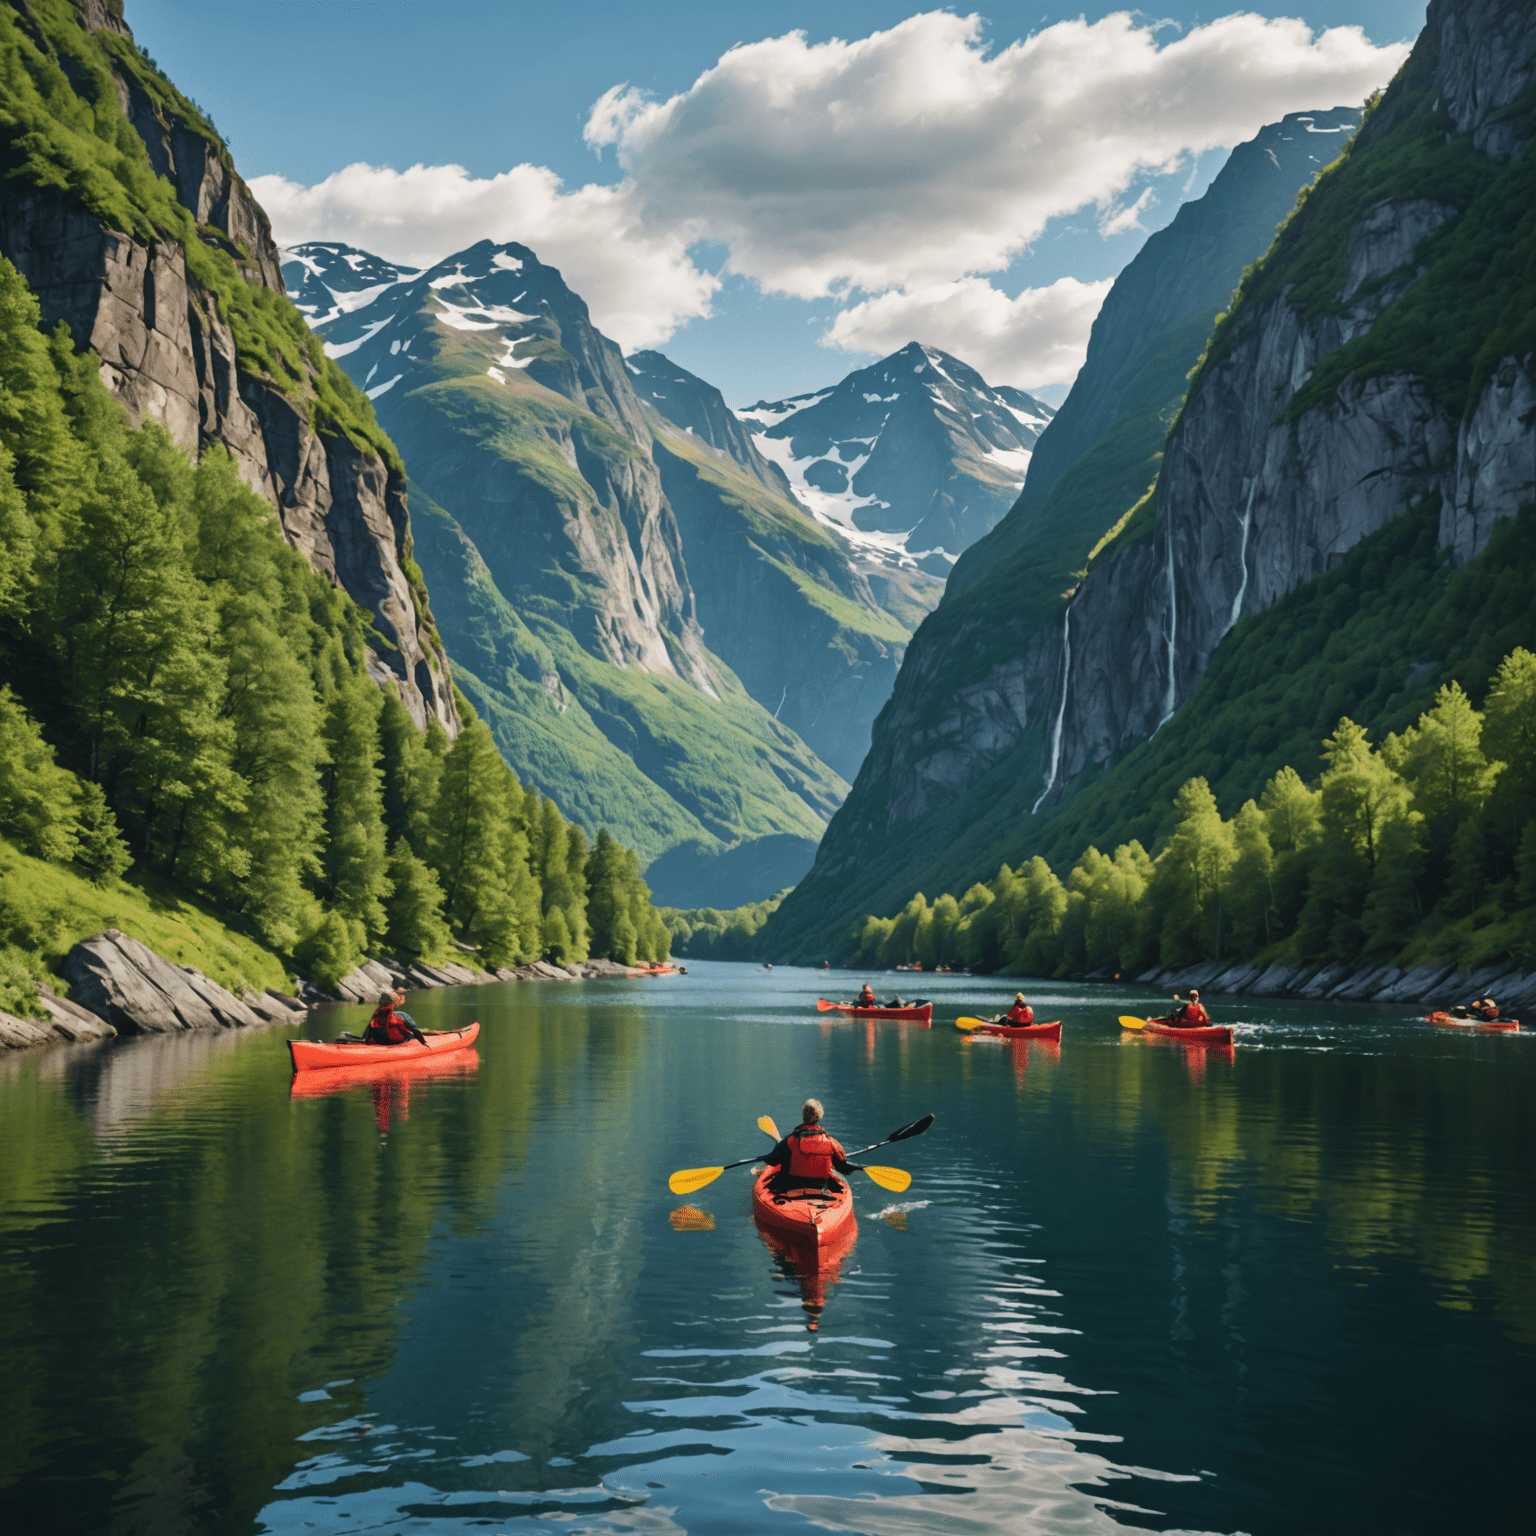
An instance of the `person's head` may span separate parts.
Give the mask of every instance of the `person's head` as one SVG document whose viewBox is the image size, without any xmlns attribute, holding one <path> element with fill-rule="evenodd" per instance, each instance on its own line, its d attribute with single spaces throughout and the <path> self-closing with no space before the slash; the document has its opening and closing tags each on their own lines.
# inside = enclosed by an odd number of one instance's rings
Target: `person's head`
<svg viewBox="0 0 1536 1536">
<path fill-rule="evenodd" d="M 1025 999 L 1024 995 L 1021 991 L 1016 993 L 1015 1000 L 1015 1004 L 1020 1005 L 1025 1005 Z"/>
<path fill-rule="evenodd" d="M 1198 989 L 1191 989 L 1190 994 L 1190 1001 L 1193 1003 L 1198 1003 L 1200 996 Z"/>
<path fill-rule="evenodd" d="M 819 1100 L 811 1098 L 804 1103 L 802 1110 L 802 1124 L 819 1124 L 823 1117 L 823 1107 Z"/>
<path fill-rule="evenodd" d="M 395 1002 L 395 996 L 390 993 L 385 993 L 380 996 L 378 1000 L 378 1010 L 384 1010 L 392 1008 Z"/>
</svg>

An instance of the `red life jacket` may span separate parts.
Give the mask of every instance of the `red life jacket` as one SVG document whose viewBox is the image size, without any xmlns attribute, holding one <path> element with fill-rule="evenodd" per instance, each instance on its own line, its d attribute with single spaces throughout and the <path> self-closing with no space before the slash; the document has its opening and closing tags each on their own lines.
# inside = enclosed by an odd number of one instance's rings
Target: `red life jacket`
<svg viewBox="0 0 1536 1536">
<path fill-rule="evenodd" d="M 1476 1010 L 1481 1017 L 1486 1021 L 1494 1021 L 1498 1019 L 1500 1015 L 1500 1010 L 1496 1007 L 1490 1007 L 1486 1005 L 1479 1005 Z"/>
<path fill-rule="evenodd" d="M 1184 1027 L 1198 1027 L 1209 1026 L 1211 1022 L 1210 1017 L 1202 1005 L 1198 1003 L 1186 1003 L 1175 1014 L 1175 1024 Z"/>
<path fill-rule="evenodd" d="M 844 1158 L 844 1149 L 817 1124 L 800 1125 L 787 1139 L 789 1143 L 789 1175 L 795 1179 L 822 1180 L 830 1178 L 834 1168 L 834 1158 Z"/>
<path fill-rule="evenodd" d="M 1009 1011 L 1007 1018 L 1010 1025 L 1030 1025 L 1034 1023 L 1033 1009 L 1026 1005 L 1015 1004 Z"/>
<path fill-rule="evenodd" d="M 369 1024 L 376 1037 L 382 1037 L 384 1043 L 391 1045 L 400 1044 L 411 1038 L 408 1028 L 393 1010 L 380 1008 L 375 1012 Z"/>
</svg>

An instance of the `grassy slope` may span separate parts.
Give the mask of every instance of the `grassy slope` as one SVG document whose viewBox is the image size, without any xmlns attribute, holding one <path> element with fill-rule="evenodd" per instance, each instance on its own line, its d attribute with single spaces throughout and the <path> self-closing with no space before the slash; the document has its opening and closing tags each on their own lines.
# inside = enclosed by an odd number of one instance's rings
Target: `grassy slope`
<svg viewBox="0 0 1536 1536">
<path fill-rule="evenodd" d="M 194 967 L 227 987 L 287 988 L 290 983 L 279 958 L 254 940 L 226 926 L 208 908 L 169 883 L 135 871 L 130 879 L 112 880 L 104 888 L 67 869 L 29 857 L 0 838 L 0 933 L 56 977 L 57 991 L 66 987 L 56 976 L 66 954 L 77 940 L 106 928 L 118 928 L 177 964 Z"/>
<path fill-rule="evenodd" d="M 391 404 L 397 430 L 423 488 L 416 491 L 417 549 L 451 653 L 466 672 L 465 686 L 513 767 L 591 831 L 603 824 L 647 861 L 680 842 L 720 843 L 781 832 L 816 838 L 847 787 L 791 733 L 776 725 L 722 664 L 720 698 L 713 701 L 684 681 L 602 661 L 583 645 L 593 577 L 550 551 L 500 547 L 517 532 L 486 507 L 469 505 L 462 520 L 440 505 L 463 499 L 467 460 L 476 486 L 494 486 L 508 515 L 519 502 L 539 503 L 570 523 L 598 498 L 563 453 L 560 439 L 579 433 L 584 450 L 604 460 L 616 478 L 641 450 L 592 414 L 516 370 L 500 385 L 483 371 L 493 353 L 478 333 L 454 331 L 438 340 L 432 379 Z M 462 547 L 461 532 L 483 547 L 480 563 Z M 512 588 L 506 578 L 513 570 L 527 577 Z"/>
</svg>

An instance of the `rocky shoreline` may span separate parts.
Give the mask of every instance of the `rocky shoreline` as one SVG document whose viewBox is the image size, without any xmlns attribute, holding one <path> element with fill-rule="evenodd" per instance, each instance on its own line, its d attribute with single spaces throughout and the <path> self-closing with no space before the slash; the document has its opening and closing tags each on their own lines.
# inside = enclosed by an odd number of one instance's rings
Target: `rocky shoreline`
<svg viewBox="0 0 1536 1536">
<path fill-rule="evenodd" d="M 1359 968 L 1342 965 L 1323 966 L 1216 962 L 1188 968 L 1155 967 L 1130 979 L 1102 969 L 1079 979 L 1091 981 L 1127 980 L 1161 989 L 1185 991 L 1192 987 L 1216 995 L 1279 997 L 1324 1001 L 1416 1004 L 1436 1008 L 1449 1007 L 1483 995 L 1494 995 L 1506 1014 L 1536 1007 L 1536 972 L 1526 973 L 1508 959 L 1463 971 L 1451 962 L 1436 962 L 1405 970 L 1390 966 Z"/>
<path fill-rule="evenodd" d="M 23 1019 L 0 1011 L 0 1051 L 67 1042 L 106 1041 L 121 1035 L 173 1034 L 196 1030 L 233 1029 L 272 1024 L 298 1025 L 312 1007 L 325 1003 L 374 1003 L 383 991 L 412 990 L 530 980 L 627 979 L 647 972 L 599 958 L 562 967 L 542 960 L 525 966 L 478 971 L 461 963 L 434 964 L 368 959 L 341 981 L 333 994 L 302 980 L 295 996 L 274 990 L 236 995 L 193 968 L 176 965 L 118 929 L 106 929 L 74 945 L 62 968 L 70 986 L 67 999 L 43 987 L 39 1001 L 50 1017 L 46 1020 Z"/>
</svg>

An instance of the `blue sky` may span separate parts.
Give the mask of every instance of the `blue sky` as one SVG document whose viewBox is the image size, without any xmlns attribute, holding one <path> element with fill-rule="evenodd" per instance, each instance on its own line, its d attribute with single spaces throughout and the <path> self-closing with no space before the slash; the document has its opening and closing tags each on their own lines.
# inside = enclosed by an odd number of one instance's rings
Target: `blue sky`
<svg viewBox="0 0 1536 1536">
<path fill-rule="evenodd" d="M 533 4 L 462 0 L 258 0 L 222 7 L 190 0 L 127 0 L 127 18 L 141 44 L 220 125 L 246 178 L 283 178 L 258 187 L 282 237 L 341 237 L 411 262 L 444 255 L 480 234 L 525 239 L 583 290 L 601 324 L 629 345 L 654 343 L 742 403 L 817 388 L 866 361 L 912 325 L 984 369 L 1059 399 L 1103 287 L 1186 196 L 1199 196 L 1225 157 L 1221 147 L 1178 149 L 1213 134 L 1244 136 L 1242 72 L 1275 64 L 1259 97 L 1288 111 L 1349 103 L 1308 98 L 1316 80 L 1364 80 L 1370 63 L 1315 58 L 1254 27 L 1232 33 L 1243 61 L 1213 47 L 1176 79 L 1195 98 L 1160 142 L 1165 164 L 1124 173 L 1124 126 L 1091 91 L 1061 104 L 1026 152 L 1001 143 L 1065 72 L 1145 64 L 1151 42 L 1058 27 L 1082 17 L 1092 28 L 1116 8 L 993 3 L 976 6 L 982 28 L 967 41 L 940 21 L 912 30 L 921 7 L 857 0 L 786 3 Z M 1414 38 L 1425 6 L 1396 0 L 1340 0 L 1260 10 L 1266 18 L 1297 17 L 1314 30 L 1357 25 L 1378 48 Z M 840 174 L 882 179 L 889 204 L 829 200 L 816 114 L 883 93 Z M 900 116 L 903 94 L 933 88 L 942 119 L 949 91 L 1001 92 L 948 139 Z M 469 181 L 415 187 L 379 178 L 349 185 L 326 179 L 359 162 L 375 168 L 463 166 Z M 1174 4 L 1147 35 L 1161 49 L 1230 13 Z M 1056 64 L 987 69 L 1010 45 L 1058 28 Z M 799 31 L 809 47 L 745 54 L 703 86 L 697 83 L 731 49 Z M 1099 200 L 1061 211 L 1071 194 L 1047 187 L 1056 160 L 1098 188 Z M 906 24 L 906 46 L 866 57 L 818 47 L 840 38 L 851 45 Z M 755 128 L 781 80 L 792 90 L 787 114 Z M 520 164 L 554 173 L 535 185 L 494 181 Z M 606 92 L 629 85 L 598 128 L 591 111 Z M 945 197 L 945 155 L 971 182 Z M 686 111 L 669 117 L 654 105 L 682 94 Z M 571 198 L 583 186 L 616 189 L 613 197 Z M 915 87 L 900 72 L 934 60 Z M 820 345 L 836 325 L 844 350 Z"/>
</svg>

